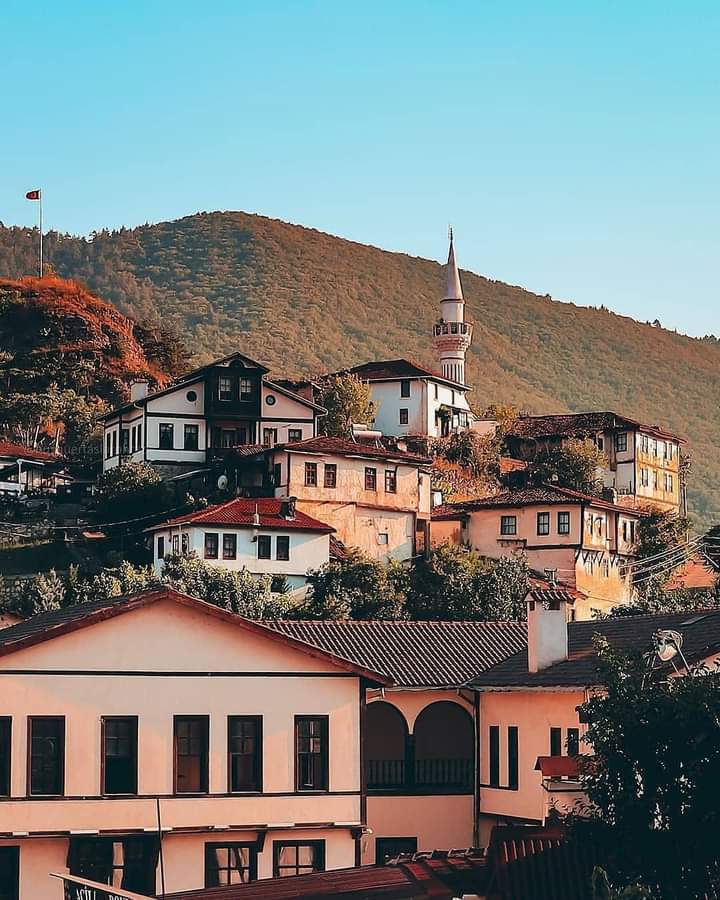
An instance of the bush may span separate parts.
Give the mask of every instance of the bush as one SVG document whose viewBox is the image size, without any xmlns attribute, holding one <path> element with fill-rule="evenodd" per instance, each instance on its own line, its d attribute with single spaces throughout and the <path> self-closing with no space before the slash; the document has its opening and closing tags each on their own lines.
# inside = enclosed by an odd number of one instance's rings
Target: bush
<svg viewBox="0 0 720 900">
<path fill-rule="evenodd" d="M 171 492 L 154 468 L 147 463 L 129 462 L 103 472 L 98 481 L 99 503 L 98 513 L 101 521 L 118 522 L 162 512 L 170 508 L 172 501 Z"/>
</svg>

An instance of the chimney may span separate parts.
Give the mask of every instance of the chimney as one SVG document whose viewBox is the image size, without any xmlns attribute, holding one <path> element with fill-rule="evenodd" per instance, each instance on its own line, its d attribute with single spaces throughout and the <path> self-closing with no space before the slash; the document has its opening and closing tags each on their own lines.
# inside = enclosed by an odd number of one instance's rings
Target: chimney
<svg viewBox="0 0 720 900">
<path fill-rule="evenodd" d="M 144 398 L 147 396 L 149 388 L 149 381 L 146 379 L 134 379 L 130 385 L 130 401 L 135 402 Z"/>
<path fill-rule="evenodd" d="M 535 590 L 529 592 L 527 599 L 528 607 L 527 618 L 528 640 L 528 669 L 532 674 L 541 671 L 556 663 L 568 658 L 567 602 L 557 590 L 546 591 Z"/>
<path fill-rule="evenodd" d="M 289 497 L 281 502 L 281 516 L 287 520 L 294 520 L 296 516 L 296 507 L 297 497 Z"/>
</svg>

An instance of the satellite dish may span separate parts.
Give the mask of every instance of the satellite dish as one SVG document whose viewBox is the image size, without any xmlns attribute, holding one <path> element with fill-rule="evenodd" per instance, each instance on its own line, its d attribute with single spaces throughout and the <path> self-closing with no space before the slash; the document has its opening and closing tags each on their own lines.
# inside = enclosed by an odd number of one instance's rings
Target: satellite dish
<svg viewBox="0 0 720 900">
<path fill-rule="evenodd" d="M 225 474 L 221 474 L 218 479 L 217 484 L 218 489 L 223 491 L 227 489 L 228 485 L 228 478 Z"/>
<path fill-rule="evenodd" d="M 658 658 L 663 662 L 668 662 L 674 658 L 680 651 L 683 641 L 682 634 L 676 631 L 670 630 L 660 630 L 654 634 L 655 647 Z"/>
</svg>

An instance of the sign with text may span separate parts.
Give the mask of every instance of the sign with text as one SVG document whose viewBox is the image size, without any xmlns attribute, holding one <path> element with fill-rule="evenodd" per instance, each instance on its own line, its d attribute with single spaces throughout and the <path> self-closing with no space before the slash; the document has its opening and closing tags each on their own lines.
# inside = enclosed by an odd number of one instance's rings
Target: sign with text
<svg viewBox="0 0 720 900">
<path fill-rule="evenodd" d="M 76 876 L 64 874 L 50 873 L 55 877 L 61 879 L 64 885 L 64 900 L 152 900 L 152 898 L 96 882 Z"/>
</svg>

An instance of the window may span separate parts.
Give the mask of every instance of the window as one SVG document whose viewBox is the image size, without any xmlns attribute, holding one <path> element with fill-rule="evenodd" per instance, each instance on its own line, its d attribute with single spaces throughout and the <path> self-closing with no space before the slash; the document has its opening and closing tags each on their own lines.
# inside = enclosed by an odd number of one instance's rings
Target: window
<svg viewBox="0 0 720 900">
<path fill-rule="evenodd" d="M 303 439 L 302 429 L 296 429 L 292 428 L 288 430 L 288 440 L 290 443 L 299 442 Z"/>
<path fill-rule="evenodd" d="M 257 879 L 257 845 L 253 843 L 233 843 L 227 844 L 205 843 L 205 887 L 208 888 L 247 883 Z"/>
<path fill-rule="evenodd" d="M 236 443 L 236 433 L 234 429 L 222 429 L 220 436 L 220 440 L 222 448 L 232 448 Z"/>
<path fill-rule="evenodd" d="M 596 440 L 596 444 L 597 448 L 600 452 L 604 452 L 604 437 L 602 436 L 597 436 Z"/>
<path fill-rule="evenodd" d="M 64 761 L 65 721 L 64 717 L 29 717 L 29 739 L 28 743 L 29 755 L 29 780 L 28 795 L 58 796 L 64 793 Z"/>
<path fill-rule="evenodd" d="M 379 545 L 389 545 L 389 533 L 385 532 L 380 532 L 377 537 L 377 541 Z"/>
<path fill-rule="evenodd" d="M 550 755 L 554 757 L 562 755 L 562 729 L 557 727 L 550 727 Z"/>
<path fill-rule="evenodd" d="M 365 490 L 372 491 L 376 491 L 377 487 L 377 470 L 372 467 L 365 467 L 365 473 L 364 482 Z"/>
<path fill-rule="evenodd" d="M 228 560 L 233 560 L 237 558 L 237 534 L 227 534 L 227 533 L 223 535 L 223 559 Z"/>
<path fill-rule="evenodd" d="M 409 379 L 402 379 L 400 383 L 400 396 L 403 398 L 409 398 L 411 395 L 411 384 Z"/>
<path fill-rule="evenodd" d="M 399 413 L 399 424 L 403 425 L 407 425 L 409 421 L 409 410 L 406 408 L 400 408 Z"/>
<path fill-rule="evenodd" d="M 569 728 L 567 731 L 567 756 L 578 756 L 580 751 L 579 748 L 579 728 Z"/>
<path fill-rule="evenodd" d="M 233 385 L 232 378 L 225 376 L 221 376 L 218 380 L 218 399 L 225 402 L 233 400 Z"/>
<path fill-rule="evenodd" d="M 277 429 L 273 428 L 263 428 L 263 445 L 267 447 L 273 447 L 277 442 Z"/>
<path fill-rule="evenodd" d="M 672 492 L 674 487 L 674 482 L 672 474 L 666 473 L 665 478 L 665 488 L 666 492 Z"/>
<path fill-rule="evenodd" d="M 0 720 L 0 796 L 10 796 L 11 774 L 11 730 L 12 718 L 3 716 Z"/>
<path fill-rule="evenodd" d="M 273 466 L 272 482 L 272 486 L 277 487 L 281 484 L 282 480 L 282 465 L 279 463 L 275 463 Z"/>
<path fill-rule="evenodd" d="M 204 559 L 218 559 L 218 550 L 219 542 L 217 533 L 205 533 L 204 538 Z"/>
<path fill-rule="evenodd" d="M 273 846 L 273 877 L 284 877 L 325 871 L 325 841 L 317 841 L 298 842 L 290 841 L 274 841 Z"/>
<path fill-rule="evenodd" d="M 239 397 L 241 401 L 249 401 L 252 397 L 252 379 L 241 377 L 239 381 Z"/>
<path fill-rule="evenodd" d="M 518 726 L 508 726 L 507 733 L 508 746 L 507 747 L 508 771 L 508 787 L 513 790 L 518 790 Z"/>
<path fill-rule="evenodd" d="M 258 535 L 257 540 L 257 559 L 271 559 L 271 535 Z"/>
<path fill-rule="evenodd" d="M 113 430 L 112 435 L 112 449 L 111 456 L 114 457 L 117 455 L 117 430 Z"/>
<path fill-rule="evenodd" d="M 305 462 L 305 486 L 317 486 L 317 463 Z"/>
<path fill-rule="evenodd" d="M 102 793 L 107 794 L 137 794 L 137 717 L 103 717 L 102 722 Z"/>
<path fill-rule="evenodd" d="M 434 399 L 438 401 L 439 395 L 439 386 L 436 382 L 433 386 L 434 388 Z"/>
<path fill-rule="evenodd" d="M 513 515 L 505 515 L 501 516 L 500 527 L 500 531 L 501 535 L 517 535 L 517 517 Z"/>
<path fill-rule="evenodd" d="M 276 559 L 280 561 L 289 561 L 290 557 L 290 537 L 288 536 L 279 535 L 276 539 Z"/>
<path fill-rule="evenodd" d="M 172 450 L 174 446 L 174 425 L 171 423 L 159 423 L 159 449 L 164 450 Z"/>
<path fill-rule="evenodd" d="M 137 450 L 142 450 L 142 424 L 137 425 Z"/>
<path fill-rule="evenodd" d="M 173 555 L 178 555 L 180 551 L 179 534 L 172 534 L 172 551 Z"/>
<path fill-rule="evenodd" d="M 196 402 L 197 398 L 197 392 L 193 390 L 189 390 L 186 394 L 186 398 L 188 402 L 192 403 Z"/>
<path fill-rule="evenodd" d="M 324 487 L 329 488 L 335 488 L 337 484 L 337 464 L 325 464 L 324 469 Z"/>
<path fill-rule="evenodd" d="M 617 452 L 623 452 L 627 450 L 628 442 L 628 436 L 626 432 L 621 432 L 616 435 L 615 444 L 615 448 Z"/>
<path fill-rule="evenodd" d="M 19 847 L 15 846 L 4 846 L 0 848 L 0 900 L 19 900 L 20 895 L 19 890 Z"/>
<path fill-rule="evenodd" d="M 567 535 L 570 533 L 570 512 L 562 511 L 557 513 L 557 526 L 558 534 Z"/>
<path fill-rule="evenodd" d="M 658 490 L 659 479 L 658 478 L 658 472 L 657 470 L 653 470 L 653 488 L 654 490 Z"/>
<path fill-rule="evenodd" d="M 549 535 L 550 531 L 550 512 L 537 512 L 537 535 Z"/>
<path fill-rule="evenodd" d="M 174 793 L 208 793 L 208 766 L 209 720 L 208 716 L 174 716 L 174 744 L 175 748 L 174 773 Z"/>
<path fill-rule="evenodd" d="M 111 434 L 109 431 L 106 435 L 106 458 L 110 458 L 112 454 L 111 453 Z"/>
<path fill-rule="evenodd" d="M 389 470 L 385 470 L 385 491 L 389 493 L 396 493 L 397 489 L 397 475 L 396 470 L 391 469 Z"/>
<path fill-rule="evenodd" d="M 376 860 L 375 858 L 376 865 L 384 865 L 390 860 L 402 855 L 410 855 L 417 852 L 417 837 L 404 837 L 382 838 L 378 837 L 376 840 Z"/>
<path fill-rule="evenodd" d="M 183 555 L 188 555 L 189 551 L 189 534 L 185 531 L 181 536 L 181 551 Z"/>
<path fill-rule="evenodd" d="M 499 737 L 499 726 L 489 726 L 489 783 L 491 787 L 498 787 L 500 783 Z"/>
<path fill-rule="evenodd" d="M 198 450 L 199 426 L 196 424 L 184 424 L 184 450 L 194 451 Z"/>
<path fill-rule="evenodd" d="M 327 716 L 295 716 L 296 772 L 296 791 L 328 791 L 328 720 Z"/>
<path fill-rule="evenodd" d="M 230 792 L 262 792 L 262 718 L 258 716 L 229 716 L 228 721 L 228 786 Z"/>
<path fill-rule="evenodd" d="M 121 428 L 120 447 L 120 451 L 123 456 L 129 454 L 130 442 L 130 433 L 128 428 Z"/>
<path fill-rule="evenodd" d="M 76 835 L 70 837 L 68 857 L 68 867 L 71 874 L 133 892 L 140 892 L 144 895 L 155 893 L 156 881 L 156 872 L 159 845 L 156 835 L 136 835 L 124 837 L 89 837 Z"/>
</svg>

